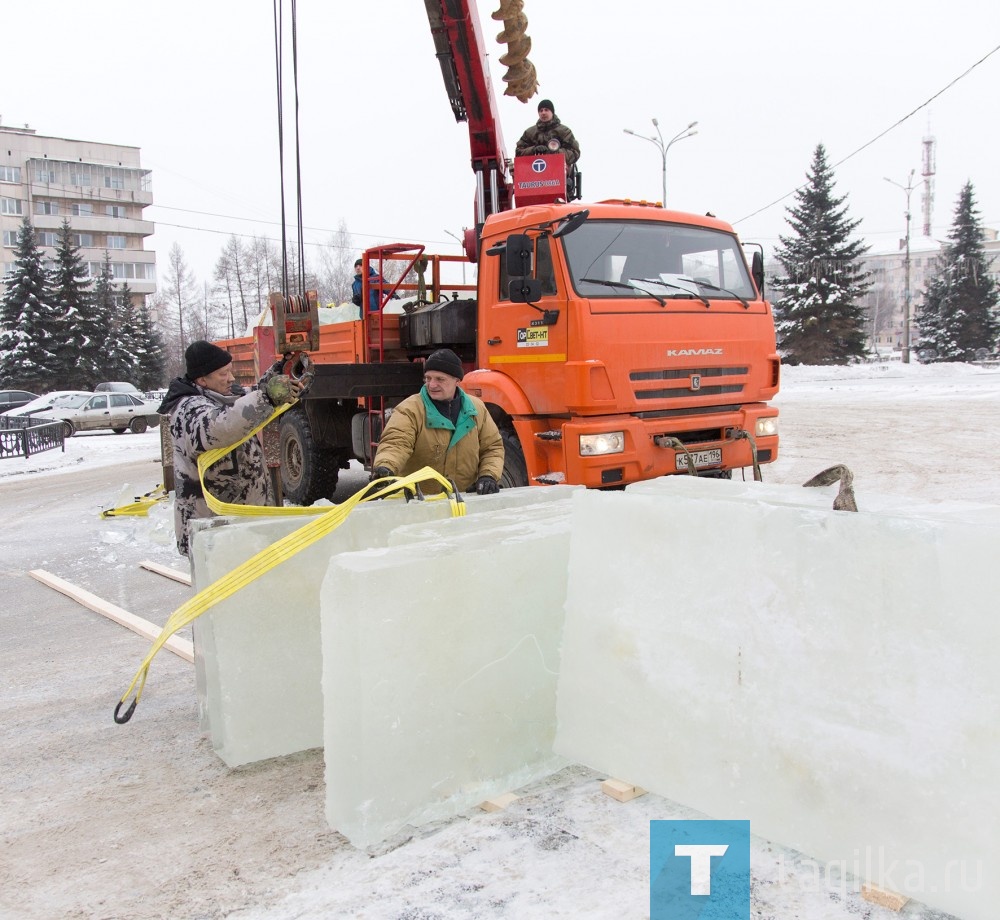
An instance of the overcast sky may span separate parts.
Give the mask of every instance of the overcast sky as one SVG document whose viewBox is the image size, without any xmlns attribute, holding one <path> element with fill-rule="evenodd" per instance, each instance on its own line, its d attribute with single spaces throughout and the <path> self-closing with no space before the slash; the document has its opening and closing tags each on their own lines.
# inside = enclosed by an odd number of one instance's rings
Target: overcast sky
<svg viewBox="0 0 1000 920">
<path fill-rule="evenodd" d="M 698 120 L 698 135 L 674 143 L 667 158 L 668 205 L 678 209 L 713 214 L 734 224 L 743 239 L 773 247 L 786 232 L 787 195 L 803 182 L 817 142 L 824 143 L 852 216 L 863 220 L 859 232 L 878 249 L 892 248 L 903 235 L 906 195 L 883 178 L 905 185 L 911 168 L 920 179 L 923 137 L 937 138 L 933 235 L 946 236 L 960 187 L 971 178 L 984 224 L 1000 229 L 1000 172 L 997 168 L 1000 7 L 974 0 L 805 4 L 798 0 L 681 4 L 652 0 L 524 0 L 541 92 L 527 106 L 504 96 L 493 0 L 479 5 L 508 155 L 522 130 L 536 119 L 537 98 L 548 97 L 580 141 L 585 200 L 661 197 L 661 157 L 652 143 L 622 133 L 624 128 L 651 135 L 657 117 L 666 140 Z M 83 7 L 49 3 L 43 16 L 30 4 L 8 4 L 4 16 L 4 82 L 0 94 L 0 118 L 5 125 L 29 125 L 42 134 L 137 146 L 152 176 L 155 205 L 145 211 L 158 228 L 146 247 L 157 250 L 161 282 L 172 242 L 178 241 L 200 281 L 206 280 L 230 232 L 281 238 L 273 6 L 260 0 L 102 1 Z M 343 219 L 358 248 L 384 241 L 417 241 L 443 251 L 458 251 L 451 236 L 472 222 L 473 183 L 466 126 L 455 122 L 446 98 L 422 0 L 300 1 L 298 7 L 301 168 L 308 257 L 314 257 Z M 295 224 L 293 70 L 288 52 L 285 78 L 286 208 L 290 228 Z M 922 232 L 921 189 L 912 193 L 913 235 Z"/>
</svg>

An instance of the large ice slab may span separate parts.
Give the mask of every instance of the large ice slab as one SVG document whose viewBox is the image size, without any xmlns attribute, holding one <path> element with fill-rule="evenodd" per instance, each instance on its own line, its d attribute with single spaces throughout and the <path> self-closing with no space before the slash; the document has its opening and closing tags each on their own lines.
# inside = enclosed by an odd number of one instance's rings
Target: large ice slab
<svg viewBox="0 0 1000 920">
<path fill-rule="evenodd" d="M 396 528 L 418 524 L 445 528 L 495 514 L 567 503 L 575 487 L 559 487 L 505 490 L 494 496 L 466 496 L 466 517 L 452 519 L 448 502 L 390 500 L 360 504 L 340 527 L 193 621 L 197 681 L 202 728 L 210 733 L 214 749 L 229 767 L 323 745 L 323 709 L 319 593 L 330 559 L 344 552 L 388 545 Z M 234 518 L 224 525 L 217 521 L 195 532 L 191 551 L 194 588 L 204 589 L 248 559 L 313 519 L 299 518 Z"/>
<path fill-rule="evenodd" d="M 450 817 L 497 794 L 517 788 L 565 765 L 552 751 L 555 728 L 555 697 L 570 537 L 569 501 L 558 510 L 526 507 L 513 516 L 501 514 L 454 520 L 450 527 L 419 533 L 424 524 L 396 530 L 401 543 L 388 549 L 342 554 L 332 560 L 321 596 L 325 714 L 326 812 L 329 823 L 358 847 L 370 846 L 407 827 Z"/>
<path fill-rule="evenodd" d="M 1000 703 L 995 658 L 1000 642 L 1000 567 L 995 563 L 1000 534 L 996 509 L 927 507 L 909 516 L 902 501 L 869 498 L 862 506 L 883 506 L 887 513 L 847 513 L 819 508 L 813 490 L 756 484 L 686 481 L 673 478 L 620 494 L 576 494 L 559 696 L 556 752 L 721 819 L 749 819 L 754 833 L 793 847 L 821 862 L 844 860 L 848 871 L 969 920 L 989 920 L 999 902 L 1000 823 Z"/>
</svg>

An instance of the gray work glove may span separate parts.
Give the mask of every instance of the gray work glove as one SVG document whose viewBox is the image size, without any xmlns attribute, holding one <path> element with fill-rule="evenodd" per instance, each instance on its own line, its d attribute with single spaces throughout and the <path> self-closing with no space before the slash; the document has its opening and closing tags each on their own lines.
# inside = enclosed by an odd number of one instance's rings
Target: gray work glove
<svg viewBox="0 0 1000 920">
<path fill-rule="evenodd" d="M 297 391 L 293 389 L 291 379 L 283 373 L 284 361 L 278 360 L 263 374 L 258 383 L 258 388 L 273 406 L 277 407 L 294 401 L 297 397 Z"/>
<path fill-rule="evenodd" d="M 370 482 L 380 479 L 395 476 L 392 470 L 382 466 L 373 468 L 371 473 Z"/>
<path fill-rule="evenodd" d="M 487 476 L 482 476 L 477 479 L 474 487 L 476 493 L 481 495 L 492 494 L 497 494 L 499 490 L 498 482 L 493 477 Z"/>
</svg>

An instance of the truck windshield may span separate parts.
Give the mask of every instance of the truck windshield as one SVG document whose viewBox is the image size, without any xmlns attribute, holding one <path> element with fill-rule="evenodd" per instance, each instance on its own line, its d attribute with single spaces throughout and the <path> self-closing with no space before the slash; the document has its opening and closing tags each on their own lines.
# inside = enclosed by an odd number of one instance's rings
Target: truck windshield
<svg viewBox="0 0 1000 920">
<path fill-rule="evenodd" d="M 717 230 L 655 221 L 613 221 L 592 219 L 562 239 L 574 287 L 578 295 L 591 298 L 649 297 L 650 282 L 664 282 L 654 289 L 659 297 L 707 300 L 743 300 L 755 298 L 755 294 L 738 241 L 734 235 Z"/>
</svg>

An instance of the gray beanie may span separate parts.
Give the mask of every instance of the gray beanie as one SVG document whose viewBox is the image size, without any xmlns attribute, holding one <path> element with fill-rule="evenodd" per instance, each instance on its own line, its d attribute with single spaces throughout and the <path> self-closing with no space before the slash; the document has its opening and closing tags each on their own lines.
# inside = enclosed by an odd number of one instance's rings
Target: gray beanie
<svg viewBox="0 0 1000 920">
<path fill-rule="evenodd" d="M 424 366 L 424 371 L 437 371 L 447 374 L 460 380 L 465 376 L 461 361 L 457 355 L 450 349 L 439 349 L 431 354 L 426 360 Z"/>
<path fill-rule="evenodd" d="M 201 340 L 192 343 L 185 351 L 186 375 L 189 380 L 194 381 L 199 378 L 208 375 L 232 362 L 232 357 L 229 352 L 207 341 Z"/>
</svg>

